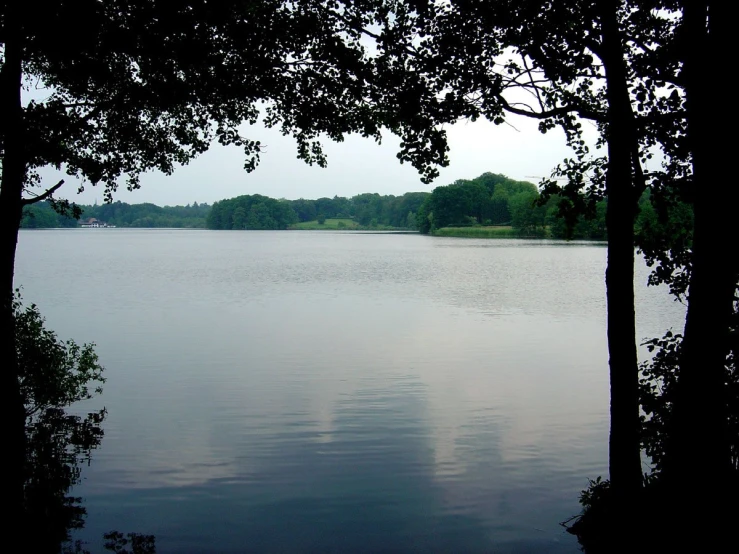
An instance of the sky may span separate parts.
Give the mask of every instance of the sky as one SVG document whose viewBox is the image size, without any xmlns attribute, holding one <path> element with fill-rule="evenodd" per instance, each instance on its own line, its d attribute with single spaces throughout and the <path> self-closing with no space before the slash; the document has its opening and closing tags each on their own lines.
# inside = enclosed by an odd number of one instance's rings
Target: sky
<svg viewBox="0 0 739 554">
<path fill-rule="evenodd" d="M 448 127 L 450 166 L 441 169 L 439 177 L 430 185 L 422 183 L 415 169 L 409 163 L 401 164 L 397 158 L 399 140 L 387 132 L 381 145 L 360 136 L 349 136 L 342 144 L 324 140 L 324 149 L 328 157 L 328 168 L 309 166 L 297 158 L 295 142 L 292 138 L 282 136 L 278 130 L 255 126 L 246 129 L 245 135 L 266 145 L 260 164 L 254 172 L 248 174 L 243 168 L 243 153 L 239 148 L 216 145 L 188 165 L 177 169 L 171 177 L 157 172 L 146 173 L 141 180 L 141 189 L 129 193 L 123 185 L 114 195 L 114 199 L 130 203 L 150 202 L 160 205 L 186 205 L 194 202 L 207 203 L 246 194 L 257 194 L 286 199 L 350 196 L 367 192 L 398 195 L 413 191 L 431 191 L 436 186 L 448 184 L 458 179 L 471 179 L 485 172 L 502 174 L 514 179 L 536 183 L 571 153 L 565 144 L 563 131 L 556 129 L 542 135 L 538 130 L 537 121 L 513 115 L 507 124 L 497 126 L 487 121 L 461 122 Z M 42 171 L 43 183 L 47 187 L 64 178 L 65 184 L 56 195 L 82 204 L 103 203 L 103 189 L 87 184 L 82 194 L 77 194 L 78 181 L 51 169 Z"/>
</svg>

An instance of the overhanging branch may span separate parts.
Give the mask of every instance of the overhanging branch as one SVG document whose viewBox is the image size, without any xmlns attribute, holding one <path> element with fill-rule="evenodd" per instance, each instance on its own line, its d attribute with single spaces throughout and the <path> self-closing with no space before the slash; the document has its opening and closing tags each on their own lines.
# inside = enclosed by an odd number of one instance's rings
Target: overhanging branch
<svg viewBox="0 0 739 554">
<path fill-rule="evenodd" d="M 602 121 L 603 115 L 580 106 L 563 106 L 542 111 L 535 111 L 532 109 L 523 109 L 509 103 L 505 99 L 501 98 L 503 107 L 507 112 L 535 119 L 546 119 L 571 113 L 576 113 L 581 117 L 596 121 Z"/>
<path fill-rule="evenodd" d="M 26 198 L 21 200 L 21 204 L 24 206 L 30 205 L 47 199 L 57 190 L 64 184 L 65 180 L 60 180 L 58 183 L 41 194 L 32 198 Z"/>
</svg>

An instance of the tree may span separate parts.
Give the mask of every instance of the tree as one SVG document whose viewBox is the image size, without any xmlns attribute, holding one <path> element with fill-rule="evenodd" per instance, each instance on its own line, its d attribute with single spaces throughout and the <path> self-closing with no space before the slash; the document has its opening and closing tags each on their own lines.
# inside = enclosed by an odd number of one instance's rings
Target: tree
<svg viewBox="0 0 739 554">
<path fill-rule="evenodd" d="M 68 413 L 67 409 L 78 401 L 90 399 L 102 392 L 103 370 L 91 344 L 79 346 L 73 341 L 60 341 L 55 333 L 45 328 L 44 321 L 35 305 L 23 308 L 19 293 L 13 303 L 15 323 L 15 348 L 20 369 L 19 383 L 23 401 L 25 417 L 26 453 L 23 477 L 24 507 L 29 516 L 31 533 L 21 539 L 26 550 L 38 552 L 59 551 L 60 544 L 70 539 L 69 531 L 82 527 L 85 513 L 79 498 L 68 497 L 69 490 L 80 481 L 80 465 L 101 442 L 103 435 L 101 425 L 106 415 L 105 409 L 89 413 L 85 417 Z"/>
<path fill-rule="evenodd" d="M 510 213 L 508 196 L 500 190 L 496 190 L 491 197 L 491 223 L 494 225 L 500 225 L 509 224 L 511 220 L 511 213 Z"/>
<path fill-rule="evenodd" d="M 271 215 L 269 207 L 263 202 L 256 202 L 252 204 L 246 219 L 246 228 L 252 230 L 264 230 L 277 229 L 278 227 L 277 221 Z"/>
<path fill-rule="evenodd" d="M 545 210 L 536 203 L 540 195 L 535 185 L 528 182 L 513 181 L 504 176 L 487 173 L 471 180 L 458 180 L 450 185 L 436 187 L 425 202 L 429 203 L 424 210 L 430 210 L 434 215 L 434 224 L 438 227 L 453 225 L 469 225 L 510 223 L 525 235 L 543 235 Z M 431 232 L 431 222 L 426 211 L 425 224 L 419 228 L 423 234 Z M 417 208 L 420 214 L 421 205 Z"/>
<path fill-rule="evenodd" d="M 240 230 L 245 229 L 246 223 L 246 213 L 244 207 L 239 207 L 234 210 L 232 218 L 233 223 L 231 228 L 235 230 Z"/>
<path fill-rule="evenodd" d="M 348 34 L 353 31 L 375 39 L 377 71 L 399 85 L 382 97 L 387 104 L 425 129 L 430 120 L 437 126 L 460 118 L 484 117 L 496 123 L 504 123 L 506 112 L 539 119 L 543 132 L 560 125 L 576 155 L 558 170 L 570 180 L 565 187 L 549 187 L 547 192 L 558 192 L 572 201 L 559 206 L 594 211 L 597 203 L 607 195 L 606 218 L 608 237 L 607 287 L 609 360 L 612 398 L 611 411 L 610 471 L 612 488 L 625 510 L 634 506 L 642 483 L 639 437 L 638 375 L 634 313 L 634 222 L 639 198 L 646 185 L 641 165 L 650 144 L 645 130 L 652 123 L 636 112 L 638 105 L 656 97 L 658 78 L 639 76 L 628 68 L 639 61 L 643 44 L 652 44 L 652 36 L 673 23 L 651 10 L 654 4 L 613 0 L 585 0 L 574 2 L 532 0 L 489 2 L 370 2 L 370 15 L 366 4 L 346 3 L 336 17 L 346 22 Z M 424 215 L 433 216 L 433 223 L 420 222 L 424 229 L 453 222 L 464 210 L 464 197 L 460 195 L 439 206 L 432 202 Z M 608 157 L 592 158 L 582 135 L 582 118 L 596 122 L 601 133 L 600 144 L 607 148 Z M 510 96 L 506 91 L 524 91 L 528 96 Z M 514 50 L 514 58 L 505 57 L 507 47 Z M 584 176 L 589 170 L 591 186 Z"/>
<path fill-rule="evenodd" d="M 736 256 L 715 250 L 714 241 L 733 234 L 732 216 L 739 202 L 739 191 L 721 173 L 721 166 L 731 155 L 731 147 L 718 137 L 710 119 L 715 96 L 705 72 L 715 71 L 720 65 L 715 56 L 731 45 L 731 17 L 722 3 L 714 1 L 682 1 L 683 19 L 679 41 L 683 63 L 687 125 L 686 139 L 692 156 L 692 176 L 695 186 L 705 187 L 720 183 L 720 207 L 711 206 L 705 195 L 697 194 L 693 200 L 695 219 L 688 298 L 688 310 L 681 352 L 680 369 L 673 426 L 671 479 L 680 487 L 715 506 L 722 496 L 711 490 L 706 490 L 704 480 L 709 474 L 720 481 L 730 479 L 730 437 L 727 422 L 728 395 L 724 377 L 724 368 L 739 273 L 739 263 Z M 736 124 L 737 114 L 732 109 L 724 123 L 729 126 Z"/>
<path fill-rule="evenodd" d="M 544 230 L 546 207 L 537 205 L 538 193 L 526 192 L 521 192 L 512 196 L 509 201 L 511 217 L 511 224 L 521 236 L 543 236 Z"/>
<path fill-rule="evenodd" d="M 315 200 L 315 209 L 317 214 L 322 214 L 327 217 L 335 217 L 338 212 L 337 207 L 333 199 L 325 197 Z"/>
<path fill-rule="evenodd" d="M 168 174 L 206 150 L 213 141 L 243 148 L 247 172 L 257 165 L 262 145 L 239 134 L 242 123 L 256 123 L 263 103 L 264 122 L 296 138 L 299 158 L 324 166 L 326 161 L 316 138 L 323 133 L 336 141 L 352 131 L 380 140 L 378 120 L 388 114 L 372 114 L 363 106 L 368 97 L 367 68 L 357 42 L 337 40 L 337 22 L 311 2 L 300 5 L 270 0 L 212 2 L 201 0 L 172 3 L 159 1 L 44 0 L 34 4 L 13 1 L 0 3 L 0 35 L 2 58 L 0 89 L 2 181 L 0 192 L 0 313 L 3 404 L 8 412 L 4 427 L 10 475 L 16 477 L 9 487 L 10 505 L 22 506 L 22 471 L 25 451 L 24 414 L 14 342 L 13 279 L 17 236 L 24 207 L 52 198 L 64 181 L 40 189 L 39 167 L 54 166 L 93 185 L 102 185 L 109 200 L 122 178 L 130 189 L 139 187 L 139 175 L 153 169 Z M 394 120 L 393 132 L 411 137 L 414 125 Z M 423 145 L 438 139 L 438 132 L 420 138 Z M 407 147 L 406 159 L 419 159 L 413 146 Z M 32 96 L 33 89 L 44 87 L 43 99 Z M 72 209 L 68 203 L 56 202 L 61 211 Z M 18 522 L 11 519 L 8 526 L 15 528 Z M 10 509 L 13 518 L 21 511 Z"/>
<path fill-rule="evenodd" d="M 260 195 L 244 195 L 237 197 L 216 202 L 206 220 L 207 228 L 224 230 L 239 229 L 268 230 L 285 229 L 299 220 L 292 207 L 292 202 L 275 199 Z"/>
<path fill-rule="evenodd" d="M 727 183 L 717 172 L 730 153 L 728 145 L 719 139 L 711 124 L 713 87 L 707 76 L 720 69 L 717 53 L 730 49 L 729 14 L 723 2 L 687 1 L 671 2 L 618 2 L 618 19 L 609 26 L 620 31 L 626 54 L 629 97 L 621 94 L 621 99 L 608 98 L 609 110 L 622 106 L 620 116 L 608 128 L 609 170 L 618 154 L 625 162 L 628 152 L 609 152 L 614 141 L 615 123 L 619 123 L 622 135 L 636 135 L 643 157 L 645 145 L 659 145 L 667 156 L 663 171 L 650 176 L 654 195 L 681 195 L 692 203 L 695 215 L 692 240 L 688 248 L 669 249 L 657 256 L 666 263 L 655 272 L 656 281 L 669 280 L 679 290 L 686 282 L 688 307 L 683 341 L 679 353 L 679 372 L 674 386 L 673 409 L 666 430 L 666 453 L 663 476 L 668 499 L 661 507 L 677 517 L 674 529 L 705 528 L 720 529 L 710 537 L 712 547 L 705 544 L 706 537 L 693 534 L 691 547 L 717 548 L 736 511 L 724 508 L 732 505 L 732 466 L 728 410 L 732 402 L 725 369 L 729 349 L 739 270 L 739 260 L 714 248 L 715 239 L 732 234 L 730 213 L 739 202 L 737 188 L 728 184 L 721 189 L 722 209 L 712 210 L 709 195 L 696 192 L 717 182 Z M 633 176 L 637 194 L 645 184 L 632 144 Z M 735 124 L 736 113 L 730 109 L 725 125 Z M 618 75 L 621 59 L 610 65 Z M 613 199 L 609 191 L 607 209 L 610 213 Z M 708 476 L 720 486 L 706 483 Z M 632 205 L 633 199 L 623 198 L 624 202 Z M 608 73 L 607 58 L 601 57 Z M 696 514 L 695 505 L 705 507 Z M 609 225 L 609 242 L 614 229 Z M 626 258 L 626 245 L 621 250 Z M 627 98 L 632 107 L 626 109 Z M 632 112 L 630 124 L 627 110 Z"/>
<path fill-rule="evenodd" d="M 326 220 L 326 216 L 322 213 L 319 213 L 316 217 L 316 219 L 319 225 L 323 225 L 324 224 Z"/>
<path fill-rule="evenodd" d="M 25 228 L 46 228 L 69 227 L 77 227 L 77 222 L 75 219 L 58 214 L 47 202 L 42 202 L 25 208 L 21 222 L 21 226 Z"/>
<path fill-rule="evenodd" d="M 648 258 L 659 265 L 653 275 L 654 282 L 669 283 L 672 292 L 687 300 L 687 312 L 684 332 L 676 356 L 678 367 L 674 384 L 670 391 L 671 405 L 665 428 L 664 446 L 665 454 L 659 475 L 670 499 L 670 508 L 680 526 L 710 527 L 719 530 L 711 538 L 714 542 L 701 548 L 717 549 L 724 534 L 736 517 L 735 496 L 737 482 L 732 455 L 731 408 L 733 404 L 731 380 L 726 377 L 735 326 L 736 301 L 739 279 L 739 261 L 715 246 L 716 239 L 733 234 L 731 219 L 739 200 L 739 191 L 718 172 L 731 154 L 730 147 L 718 137 L 710 119 L 714 100 L 713 89 L 707 76 L 721 66 L 715 55 L 730 47 L 730 15 L 719 1 L 659 2 L 658 7 L 676 16 L 674 26 L 655 38 L 656 45 L 636 69 L 658 75 L 669 92 L 658 102 L 651 103 L 652 115 L 663 123 L 653 129 L 653 140 L 658 141 L 670 157 L 652 190 L 652 199 L 658 211 L 688 203 L 692 208 L 694 218 L 688 234 L 681 233 L 645 246 Z M 729 109 L 722 123 L 730 128 L 736 124 L 736 113 Z M 721 199 L 720 208 L 711 202 L 704 191 L 709 189 Z M 664 218 L 659 223 L 669 229 L 675 225 L 671 218 Z M 678 119 L 664 116 L 675 112 L 682 114 Z M 695 504 L 706 507 L 694 515 Z"/>
<path fill-rule="evenodd" d="M 416 215 L 413 211 L 409 211 L 407 216 L 406 223 L 406 227 L 409 229 L 417 229 Z"/>
<path fill-rule="evenodd" d="M 52 163 L 114 190 L 119 176 L 127 175 L 132 188 L 141 172 L 155 167 L 168 172 L 205 149 L 212 138 L 246 148 L 248 170 L 255 166 L 261 146 L 238 135 L 239 123 L 256 120 L 258 101 L 269 101 L 266 121 L 297 137 L 299 155 L 310 162 L 325 163 L 315 139 L 321 131 L 336 139 L 353 130 L 378 138 L 382 124 L 402 138 L 399 159 L 413 163 L 428 182 L 447 161 L 444 123 L 483 117 L 500 124 L 509 112 L 539 119 L 543 131 L 561 126 L 576 154 L 556 171 L 569 179 L 564 187 L 550 187 L 569 201 L 558 204 L 564 212 L 593 211 L 604 196 L 609 246 L 607 275 L 608 331 L 612 395 L 610 469 L 613 491 L 628 504 L 641 487 L 633 279 L 635 219 L 638 201 L 648 181 L 641 168 L 650 146 L 661 145 L 681 166 L 692 165 L 695 183 L 708 183 L 730 152 L 710 128 L 710 88 L 701 75 L 703 59 L 716 60 L 729 49 L 726 8 L 713 1 L 582 0 L 561 3 L 550 0 L 449 2 L 382 0 L 363 2 L 229 3 L 183 2 L 174 11 L 158 3 L 92 2 L 50 3 L 48 10 L 36 10 L 33 28 L 23 3 L 4 3 L 1 14 L 4 55 L 1 85 L 3 177 L 0 205 L 0 292 L 4 291 L 3 320 L 12 329 L 9 306 L 17 229 L 23 205 L 51 195 L 54 187 L 34 198 L 22 198 L 23 187 L 34 183 L 35 168 Z M 719 369 L 738 262 L 710 254 L 709 240 L 729 234 L 730 207 L 736 204 L 736 188 L 727 187 L 719 219 L 711 215 L 705 205 L 696 205 L 694 252 L 682 366 L 686 368 L 675 418 L 675 452 L 688 456 L 675 468 L 676 482 L 691 480 L 690 463 L 702 463 L 695 447 L 705 429 L 710 429 L 711 459 L 726 451 L 723 401 L 708 400 L 723 395 Z M 438 207 L 430 197 L 416 210 L 419 229 L 426 230 L 469 217 L 470 196 L 462 183 L 440 193 L 449 199 Z M 38 78 L 53 91 L 46 102 L 24 105 L 19 96 L 24 77 Z M 581 118 L 596 122 L 609 157 L 593 159 L 583 139 Z M 6 435 L 20 442 L 17 376 L 12 369 L 2 375 L 16 423 Z M 337 214 L 335 199 L 318 199 L 316 209 L 328 216 Z M 679 93 L 661 95 L 666 81 L 685 91 L 685 107 Z M 708 371 L 702 371 L 700 346 L 709 345 Z M 694 408 L 703 412 L 699 425 L 688 416 Z M 1 353 L 15 368 L 14 354 L 5 347 Z M 526 98 L 506 96 L 512 90 L 531 94 Z M 197 36 L 197 49 L 184 37 Z M 518 57 L 507 60 L 507 47 Z"/>
<path fill-rule="evenodd" d="M 416 225 L 420 233 L 424 234 L 428 234 L 436 228 L 433 222 L 433 215 L 431 203 L 431 195 L 424 200 L 424 201 L 419 208 L 416 214 Z"/>
<path fill-rule="evenodd" d="M 291 202 L 293 209 L 296 213 L 300 222 L 311 221 L 316 219 L 316 209 L 313 201 L 307 200 L 301 198 Z"/>
</svg>

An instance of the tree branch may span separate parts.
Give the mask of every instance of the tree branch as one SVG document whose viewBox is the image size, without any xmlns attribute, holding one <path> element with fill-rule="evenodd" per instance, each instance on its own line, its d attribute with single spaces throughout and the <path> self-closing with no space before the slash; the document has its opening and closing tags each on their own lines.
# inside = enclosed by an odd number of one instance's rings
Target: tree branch
<svg viewBox="0 0 739 554">
<path fill-rule="evenodd" d="M 501 97 L 501 101 L 504 109 L 510 113 L 516 114 L 535 119 L 546 119 L 574 112 L 586 119 L 597 121 L 603 121 L 603 115 L 580 106 L 563 106 L 538 112 L 530 110 L 519 108 L 515 105 L 511 105 L 508 101 Z"/>
<path fill-rule="evenodd" d="M 24 206 L 30 205 L 44 200 L 48 198 L 57 190 L 64 184 L 65 180 L 60 180 L 58 183 L 43 193 L 33 198 L 26 198 L 21 200 L 21 204 Z"/>
<path fill-rule="evenodd" d="M 531 69 L 530 69 L 525 56 L 522 55 L 522 60 L 530 81 L 531 85 L 534 87 L 534 91 L 541 111 L 545 111 L 545 106 L 540 94 L 539 87 L 535 85 L 534 77 L 533 77 Z"/>
</svg>

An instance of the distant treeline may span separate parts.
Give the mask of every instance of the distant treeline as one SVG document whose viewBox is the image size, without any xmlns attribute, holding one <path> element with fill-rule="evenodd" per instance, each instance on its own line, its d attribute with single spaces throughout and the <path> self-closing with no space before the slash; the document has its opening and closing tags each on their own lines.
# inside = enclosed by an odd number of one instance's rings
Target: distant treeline
<svg viewBox="0 0 739 554">
<path fill-rule="evenodd" d="M 154 228 L 204 228 L 206 217 L 211 208 L 210 204 L 201 204 L 195 203 L 184 206 L 168 206 L 162 207 L 149 203 L 131 204 L 118 201 L 109 204 L 93 205 L 81 205 L 82 212 L 81 221 L 93 218 L 112 226 L 121 227 Z M 76 219 L 56 213 L 48 202 L 40 202 L 25 208 L 21 228 L 64 228 L 77 227 L 79 223 Z"/>
<path fill-rule="evenodd" d="M 214 203 L 206 221 L 209 229 L 234 230 L 249 229 L 257 230 L 286 229 L 297 223 L 313 221 L 323 222 L 328 218 L 348 218 L 365 228 L 388 227 L 411 229 L 417 229 L 416 213 L 430 193 L 414 192 L 400 196 L 386 195 L 382 196 L 376 193 L 366 193 L 349 198 L 336 196 L 332 198 L 285 200 L 277 200 L 260 195 L 246 195 Z"/>
<path fill-rule="evenodd" d="M 431 193 L 413 192 L 398 196 L 367 193 L 351 197 L 287 200 L 257 195 L 245 195 L 216 202 L 212 205 L 195 203 L 185 206 L 158 206 L 148 203 L 140 204 L 114 203 L 82 207 L 81 221 L 92 218 L 117 227 L 162 228 L 203 228 L 225 230 L 280 230 L 308 222 L 315 223 L 300 228 L 337 228 L 324 223 L 326 219 L 340 219 L 339 228 L 397 228 L 418 230 L 423 233 L 450 236 L 495 237 L 546 237 L 602 240 L 606 239 L 605 200 L 597 203 L 591 217 L 578 216 L 569 232 L 565 221 L 559 214 L 560 197 L 553 196 L 543 203 L 536 185 L 529 182 L 513 180 L 499 174 L 486 173 L 474 179 L 456 181 L 449 185 L 436 187 Z M 689 228 L 693 212 L 687 205 L 677 204 L 667 212 L 658 214 L 646 192 L 640 202 L 640 212 L 636 221 L 636 232 L 649 237 L 661 227 L 668 226 L 676 233 Z M 45 201 L 25 208 L 22 228 L 77 227 L 79 221 L 59 214 Z"/>
<path fill-rule="evenodd" d="M 530 182 L 516 181 L 501 175 L 486 173 L 472 180 L 458 180 L 449 185 L 436 187 L 420 208 L 417 219 L 418 229 L 423 233 L 428 233 L 440 228 L 454 226 L 493 225 L 523 225 L 527 219 L 531 219 L 529 212 L 533 201 L 538 195 L 537 187 Z"/>
<path fill-rule="evenodd" d="M 362 228 L 400 228 L 418 230 L 423 233 L 433 233 L 444 227 L 496 226 L 513 226 L 513 236 L 565 236 L 564 224 L 556 215 L 556 204 L 537 206 L 535 202 L 539 197 L 538 188 L 530 182 L 516 181 L 501 175 L 486 173 L 472 180 L 459 180 L 450 185 L 435 188 L 432 193 L 414 192 L 398 196 L 367 193 L 348 198 L 343 197 L 289 200 L 279 200 L 259 195 L 246 195 L 216 202 L 207 218 L 207 228 L 212 229 L 287 229 L 298 223 L 314 221 L 321 225 L 326 219 L 350 219 Z M 580 238 L 603 238 L 605 226 L 600 231 L 595 223 L 584 220 L 578 223 L 576 233 Z"/>
<path fill-rule="evenodd" d="M 472 180 L 459 180 L 449 185 L 437 187 L 421 206 L 417 218 L 419 231 L 432 234 L 443 228 L 456 227 L 507 226 L 512 228 L 511 236 L 523 236 L 565 238 L 567 234 L 565 222 L 558 214 L 558 198 L 553 197 L 540 206 L 540 193 L 534 184 L 524 181 L 516 181 L 502 175 L 486 173 Z M 605 239 L 605 204 L 597 206 L 595 219 L 578 218 L 571 238 Z M 469 236 L 484 236 L 479 232 L 471 232 Z"/>
<path fill-rule="evenodd" d="M 417 215 L 418 229 L 423 233 L 438 234 L 447 236 L 494 237 L 501 236 L 538 237 L 601 240 L 607 239 L 605 215 L 606 211 L 606 200 L 597 202 L 592 213 L 587 217 L 581 215 L 575 218 L 570 229 L 560 214 L 559 204 L 563 200 L 555 194 L 544 202 L 536 186 L 528 182 L 515 181 L 501 175 L 486 173 L 472 180 L 459 180 L 450 185 L 435 188 L 420 207 Z M 639 201 L 639 211 L 635 223 L 635 231 L 642 242 L 653 236 L 665 236 L 665 229 L 669 229 L 668 235 L 685 234 L 692 226 L 692 209 L 686 204 L 677 202 L 669 206 L 655 207 L 647 190 Z M 485 229 L 484 226 L 508 226 L 508 230 Z"/>
<path fill-rule="evenodd" d="M 74 218 L 61 215 L 52 209 L 51 205 L 43 201 L 24 208 L 20 228 L 73 228 L 78 226 L 78 221 Z"/>
</svg>

